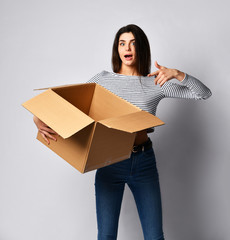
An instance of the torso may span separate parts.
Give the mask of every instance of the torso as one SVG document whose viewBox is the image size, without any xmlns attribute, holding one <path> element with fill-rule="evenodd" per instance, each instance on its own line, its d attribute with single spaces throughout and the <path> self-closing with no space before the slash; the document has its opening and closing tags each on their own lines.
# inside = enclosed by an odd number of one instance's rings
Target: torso
<svg viewBox="0 0 230 240">
<path fill-rule="evenodd" d="M 149 77 L 131 76 L 123 75 L 104 71 L 101 72 L 87 82 L 95 82 L 99 84 L 113 93 L 129 102 L 143 110 L 148 112 L 156 116 L 156 110 L 160 100 L 164 98 L 164 94 L 161 87 L 159 85 L 155 85 L 154 82 L 155 77 Z M 137 133 L 134 145 L 142 144 L 148 140 L 147 131 L 146 129 Z M 153 128 L 147 130 L 148 132 L 152 132 Z"/>
<path fill-rule="evenodd" d="M 164 93 L 159 85 L 155 85 L 154 82 L 155 76 L 150 77 L 130 76 L 113 73 L 105 71 L 103 71 L 96 77 L 87 82 L 95 82 L 112 92 L 118 96 L 124 99 L 143 110 L 148 112 L 156 116 L 156 110 L 159 103 L 164 97 Z"/>
</svg>

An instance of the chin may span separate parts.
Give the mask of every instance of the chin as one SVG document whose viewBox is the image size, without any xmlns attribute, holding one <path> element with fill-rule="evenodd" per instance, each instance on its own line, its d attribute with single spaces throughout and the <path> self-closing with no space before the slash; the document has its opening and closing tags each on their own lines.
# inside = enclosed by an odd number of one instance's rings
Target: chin
<svg viewBox="0 0 230 240">
<path fill-rule="evenodd" d="M 128 66 L 135 66 L 135 62 L 128 61 L 127 63 L 125 60 L 124 64 Z"/>
</svg>

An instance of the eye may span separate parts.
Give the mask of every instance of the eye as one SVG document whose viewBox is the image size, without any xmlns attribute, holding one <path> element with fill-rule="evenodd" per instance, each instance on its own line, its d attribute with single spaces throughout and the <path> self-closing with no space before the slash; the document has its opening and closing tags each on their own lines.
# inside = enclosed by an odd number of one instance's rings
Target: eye
<svg viewBox="0 0 230 240">
<path fill-rule="evenodd" d="M 135 42 L 132 42 L 132 45 L 135 46 Z"/>
<path fill-rule="evenodd" d="M 120 45 L 120 46 L 124 46 L 125 44 L 121 42 Z"/>
</svg>

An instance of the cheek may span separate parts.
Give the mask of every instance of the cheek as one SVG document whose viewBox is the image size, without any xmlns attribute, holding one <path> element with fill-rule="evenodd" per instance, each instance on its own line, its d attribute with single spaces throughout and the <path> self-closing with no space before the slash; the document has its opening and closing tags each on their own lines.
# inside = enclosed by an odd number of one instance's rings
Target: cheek
<svg viewBox="0 0 230 240">
<path fill-rule="evenodd" d="M 120 49 L 118 49 L 118 53 L 120 58 L 122 58 L 122 54 L 123 56 L 122 51 L 121 49 Z"/>
<path fill-rule="evenodd" d="M 135 48 L 133 54 L 134 52 L 134 57 L 136 60 L 136 55 Z"/>
<path fill-rule="evenodd" d="M 132 50 L 134 55 L 136 55 L 136 53 L 135 46 L 133 46 Z"/>
</svg>

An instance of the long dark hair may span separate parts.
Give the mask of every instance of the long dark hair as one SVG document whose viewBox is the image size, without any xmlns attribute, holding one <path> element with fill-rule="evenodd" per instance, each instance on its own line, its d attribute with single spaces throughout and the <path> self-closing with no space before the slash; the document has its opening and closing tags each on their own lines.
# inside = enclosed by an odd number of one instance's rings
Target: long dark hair
<svg viewBox="0 0 230 240">
<path fill-rule="evenodd" d="M 115 36 L 115 37 L 112 50 L 112 65 L 113 71 L 118 74 L 121 68 L 121 60 L 119 56 L 118 50 L 119 38 L 121 34 L 130 32 L 134 35 L 135 39 L 136 62 L 136 68 L 138 72 L 141 76 L 146 76 L 150 73 L 151 67 L 151 58 L 150 47 L 148 39 L 146 35 L 142 29 L 136 25 L 132 24 L 123 27 L 119 29 Z"/>
</svg>

